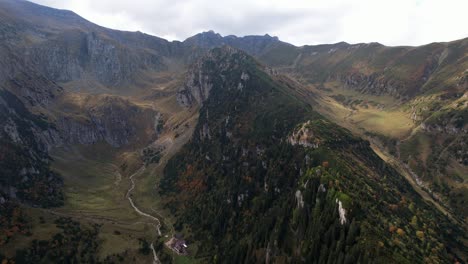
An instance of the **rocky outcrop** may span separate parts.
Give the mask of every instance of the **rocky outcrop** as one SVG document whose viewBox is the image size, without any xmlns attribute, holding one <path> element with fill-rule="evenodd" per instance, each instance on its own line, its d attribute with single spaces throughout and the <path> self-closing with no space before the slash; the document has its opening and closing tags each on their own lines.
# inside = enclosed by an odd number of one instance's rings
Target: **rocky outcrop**
<svg viewBox="0 0 468 264">
<path fill-rule="evenodd" d="M 30 107 L 46 107 L 52 103 L 54 99 L 62 93 L 63 89 L 59 86 L 40 75 L 33 72 L 25 73 L 27 72 L 20 72 L 16 76 L 5 83 L 5 87 L 10 91 L 20 98 Z"/>
<path fill-rule="evenodd" d="M 183 42 L 184 46 L 191 47 L 196 47 L 205 49 L 209 49 L 217 47 L 221 47 L 224 45 L 228 45 L 242 50 L 250 54 L 255 56 L 260 55 L 276 44 L 287 44 L 280 41 L 277 37 L 273 37 L 267 34 L 262 36 L 251 36 L 239 37 L 232 35 L 226 36 L 224 37 L 219 34 L 212 31 L 208 31 L 197 34 L 187 39 Z"/>
<path fill-rule="evenodd" d="M 456 135 L 462 133 L 467 135 L 468 131 L 466 128 L 461 128 L 451 124 L 444 125 L 432 124 L 421 123 L 420 128 L 425 131 L 431 133 L 445 133 L 453 135 Z"/>
<path fill-rule="evenodd" d="M 440 109 L 420 124 L 420 128 L 424 131 L 430 133 L 445 133 L 451 135 L 468 134 L 468 125 L 466 122 L 466 118 L 468 115 L 468 109 L 464 107 L 460 108 L 446 109 Z"/>
<path fill-rule="evenodd" d="M 295 194 L 295 198 L 297 203 L 297 208 L 304 208 L 304 202 L 302 192 L 299 190 L 297 190 Z"/>
<path fill-rule="evenodd" d="M 93 144 L 100 141 L 104 141 L 114 147 L 120 147 L 136 140 L 136 135 L 144 131 L 151 131 L 148 139 L 157 134 L 160 125 L 159 118 L 159 114 L 149 109 L 142 109 L 126 100 L 116 97 L 105 97 L 90 105 L 84 106 L 83 114 L 78 117 L 71 115 L 65 115 L 58 118 L 56 122 L 57 129 L 64 143 L 71 144 Z"/>
<path fill-rule="evenodd" d="M 337 199 L 336 198 L 336 202 L 338 205 L 338 209 L 340 224 L 343 225 L 347 222 L 346 215 L 346 211 L 343 207 L 342 202 Z"/>
<path fill-rule="evenodd" d="M 118 147 L 127 144 L 130 138 L 134 135 L 135 131 L 134 127 L 130 126 L 125 119 L 121 118 L 114 119 L 117 117 L 104 118 L 93 116 L 89 116 L 90 119 L 84 120 L 84 122 L 72 118 L 64 117 L 59 119 L 56 124 L 64 141 L 71 144 L 91 144 L 96 143 L 102 140 L 114 147 Z"/>
<path fill-rule="evenodd" d="M 383 74 L 377 73 L 367 75 L 360 73 L 355 73 L 347 75 L 342 75 L 336 78 L 344 84 L 346 88 L 357 90 L 363 93 L 366 93 L 378 95 L 383 95 L 388 94 L 394 96 L 398 98 L 404 96 L 404 85 L 397 81 L 385 78 Z"/>
<path fill-rule="evenodd" d="M 177 101 L 183 106 L 188 107 L 194 104 L 200 105 L 207 99 L 212 88 L 213 84 L 210 80 L 209 76 L 204 72 L 203 73 L 202 61 L 198 61 L 191 70 L 188 74 L 184 85 L 179 91 L 177 95 Z"/>
<path fill-rule="evenodd" d="M 363 93 L 378 95 L 390 95 L 398 99 L 406 100 L 418 94 L 422 91 L 424 86 L 439 65 L 439 55 L 428 55 L 424 61 L 420 61 L 414 62 L 409 71 L 404 73 L 395 73 L 392 71 L 399 71 L 398 67 L 390 64 L 386 67 L 378 71 L 374 71 L 373 73 L 362 73 L 355 69 L 349 69 L 348 71 L 341 74 L 337 74 L 330 78 L 338 80 L 347 88 L 357 90 Z M 402 67 L 410 67 L 403 62 Z M 410 51 L 407 53 L 411 53 L 414 51 Z"/>
<path fill-rule="evenodd" d="M 186 76 L 187 76 L 183 85 L 179 90 L 177 96 L 177 100 L 179 104 L 185 107 L 189 107 L 195 105 L 201 106 L 208 98 L 215 85 L 217 89 L 231 89 L 235 88 L 241 90 L 246 87 L 249 78 L 249 74 L 241 69 L 240 61 L 246 58 L 246 54 L 232 47 L 226 46 L 224 47 L 212 50 L 191 66 Z M 236 76 L 231 76 L 233 74 Z"/>
<path fill-rule="evenodd" d="M 292 145 L 300 145 L 306 147 L 317 148 L 320 144 L 320 140 L 314 136 L 313 130 L 311 129 L 310 125 L 310 121 L 309 121 L 302 124 L 292 132 L 292 133 L 288 138 L 288 142 Z"/>
<path fill-rule="evenodd" d="M 94 79 L 107 86 L 118 86 L 133 83 L 141 72 L 147 70 L 161 70 L 166 69 L 162 57 L 154 53 L 140 49 L 130 49 L 120 44 L 114 40 L 106 38 L 104 35 L 94 32 L 68 31 L 59 35 L 54 39 L 49 40 L 42 43 L 29 49 L 28 54 L 28 60 L 47 77 L 58 82 L 67 82 L 84 78 L 89 78 Z"/>
<path fill-rule="evenodd" d="M 5 90 L 0 90 L 0 168 L 2 168 L 0 178 L 0 191 L 6 192 L 11 199 L 19 199 L 30 204 L 46 207 L 60 205 L 63 198 L 60 189 L 61 185 L 61 181 L 59 177 L 49 169 L 49 157 L 47 154 L 47 147 L 38 135 L 53 128 L 47 120 L 41 116 L 34 114 L 27 109 L 25 105 L 17 96 L 10 92 Z"/>
</svg>

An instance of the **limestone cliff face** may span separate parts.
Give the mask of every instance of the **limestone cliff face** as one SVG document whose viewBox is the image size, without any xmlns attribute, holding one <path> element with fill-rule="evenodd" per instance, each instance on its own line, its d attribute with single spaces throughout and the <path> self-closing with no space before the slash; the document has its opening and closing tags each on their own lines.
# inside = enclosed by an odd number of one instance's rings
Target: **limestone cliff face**
<svg viewBox="0 0 468 264">
<path fill-rule="evenodd" d="M 124 32 L 107 29 L 94 24 L 69 11 L 53 9 L 37 5 L 27 1 L 17 1 L 8 0 L 0 2 L 0 37 L 1 41 L 0 52 L 2 59 L 0 63 L 0 80 L 3 77 L 12 78 L 18 69 L 31 68 L 50 80 L 61 83 L 73 81 L 87 83 L 95 83 L 112 88 L 119 88 L 126 85 L 140 84 L 146 80 L 144 74 L 148 72 L 167 70 L 165 58 L 178 52 L 180 42 L 173 45 L 168 41 L 137 32 Z"/>
<path fill-rule="evenodd" d="M 58 141 L 59 137 L 54 127 L 46 115 L 47 109 L 51 107 L 55 99 L 63 93 L 62 88 L 31 69 L 24 69 L 21 71 L 13 69 L 13 73 L 10 78 L 1 79 L 0 100 L 1 115 L 0 130 L 5 133 L 3 138 L 25 148 L 31 148 L 33 152 L 47 152 L 49 142 Z"/>
<path fill-rule="evenodd" d="M 64 143 L 69 144 L 93 144 L 103 140 L 113 147 L 121 147 L 135 140 L 139 130 L 150 131 L 154 125 L 151 121 L 158 114 L 151 110 L 138 108 L 138 107 L 123 99 L 112 97 L 106 97 L 95 104 L 83 106 L 83 114 L 78 117 L 70 115 L 65 115 L 58 118 L 56 122 L 57 129 Z M 150 137 L 156 133 L 154 129 L 151 134 L 146 136 Z"/>
<path fill-rule="evenodd" d="M 189 70 L 184 84 L 179 90 L 177 96 L 177 100 L 182 106 L 189 107 L 195 105 L 202 105 L 203 103 L 208 97 L 213 87 L 216 86 L 222 89 L 229 89 L 233 88 L 242 90 L 249 78 L 248 74 L 242 71 L 240 75 L 233 79 L 228 78 L 229 70 L 234 69 L 239 70 L 240 65 L 239 61 L 245 59 L 246 54 L 228 46 L 226 46 L 221 48 L 212 50 L 192 65 Z"/>
<path fill-rule="evenodd" d="M 387 79 L 383 75 L 379 73 L 375 73 L 370 75 L 366 75 L 359 73 L 353 73 L 355 74 L 343 75 L 337 78 L 343 83 L 346 88 L 354 89 L 359 91 L 363 93 L 367 93 L 371 94 L 382 95 L 388 94 L 397 97 L 402 97 L 402 90 L 403 84 L 395 80 Z"/>
<path fill-rule="evenodd" d="M 156 111 L 148 108 L 142 108 L 126 100 L 116 96 L 88 96 L 84 99 L 82 104 L 77 104 L 67 97 L 67 93 L 58 85 L 37 73 L 31 72 L 18 72 L 15 77 L 3 82 L 4 89 L 0 89 L 0 103 L 1 117 L 0 130 L 3 134 L 4 139 L 23 147 L 35 149 L 45 155 L 51 148 L 71 144 L 92 144 L 102 141 L 106 142 L 113 147 L 120 147 L 139 140 L 149 140 L 157 134 L 154 123 L 155 117 L 159 115 Z M 69 112 L 80 113 L 75 114 Z"/>
<path fill-rule="evenodd" d="M 7 89 L 22 99 L 25 104 L 29 107 L 35 107 L 46 108 L 52 103 L 55 98 L 63 93 L 63 88 L 48 80 L 42 76 L 36 73 L 32 72 L 21 72 L 16 75 L 15 78 L 12 78 L 5 82 L 4 85 Z"/>
<path fill-rule="evenodd" d="M 12 93 L 19 98 L 29 107 L 45 107 L 51 103 L 54 98 L 63 92 L 62 88 L 54 82 L 44 76 L 38 71 L 34 65 L 28 63 L 21 54 L 23 48 L 9 45 L 8 41 L 2 42 L 0 45 L 0 57 L 2 58 L 0 61 L 0 90 L 6 90 Z"/>
<path fill-rule="evenodd" d="M 105 36 L 95 32 L 67 31 L 50 40 L 28 49 L 28 59 L 31 64 L 35 65 L 37 69 L 50 79 L 59 82 L 68 82 L 82 78 L 94 79 L 107 86 L 117 86 L 131 83 L 136 81 L 139 73 L 146 70 L 161 70 L 165 69 L 161 56 L 154 53 L 140 49 L 131 49 Z"/>
<path fill-rule="evenodd" d="M 459 127 L 451 123 L 439 124 L 431 124 L 421 123 L 420 127 L 422 130 L 431 134 L 445 133 L 446 134 L 453 135 L 468 134 L 468 128 L 466 127 Z"/>
<path fill-rule="evenodd" d="M 177 101 L 183 106 L 188 107 L 194 104 L 201 105 L 208 97 L 210 91 L 213 85 L 210 81 L 208 75 L 203 72 L 201 63 L 199 60 L 188 74 L 185 82 L 183 87 L 179 91 L 177 95 Z"/>
<path fill-rule="evenodd" d="M 455 135 L 468 134 L 468 125 L 466 122 L 466 118 L 468 115 L 468 108 L 465 106 L 461 106 L 456 108 L 442 109 L 434 113 L 425 120 L 420 124 L 420 128 L 424 131 L 430 134 L 438 134 Z"/>
<path fill-rule="evenodd" d="M 320 140 L 314 136 L 314 133 L 310 125 L 310 121 L 309 121 L 302 124 L 295 129 L 288 138 L 288 142 L 292 145 L 300 145 L 306 147 L 317 148 L 320 144 Z"/>
<path fill-rule="evenodd" d="M 428 56 L 425 61 L 417 62 L 419 63 L 418 68 L 406 74 L 411 75 L 403 78 L 393 73 L 389 73 L 392 68 L 392 64 L 382 70 L 367 74 L 361 72 L 357 72 L 352 68 L 350 72 L 346 72 L 342 74 L 332 75 L 330 79 L 335 79 L 339 81 L 347 88 L 358 90 L 363 93 L 379 95 L 390 95 L 396 98 L 406 100 L 420 93 L 423 89 L 423 87 L 430 77 L 438 67 L 438 56 L 432 57 Z"/>
<path fill-rule="evenodd" d="M 0 94 L 0 167 L 2 168 L 0 180 L 0 192 L 5 194 L 11 198 L 17 198 L 32 205 L 47 206 L 51 206 L 60 205 L 62 201 L 62 195 L 60 190 L 61 182 L 60 178 L 54 173 L 49 170 L 49 158 L 47 154 L 47 146 L 42 136 L 47 131 L 53 129 L 44 116 L 33 114 L 19 98 L 14 94 L 7 90 L 1 89 Z M 34 92 L 31 92 L 33 102 L 44 103 L 40 99 L 44 99 L 45 97 L 34 98 Z"/>
<path fill-rule="evenodd" d="M 67 100 L 62 88 L 39 74 L 32 72 L 22 72 L 3 84 L 6 90 L 2 90 L 1 104 L 3 108 L 3 121 L 0 125 L 0 128 L 13 143 L 27 147 L 35 146 L 38 150 L 45 153 L 53 147 L 68 144 L 93 144 L 103 140 L 114 147 L 120 147 L 136 140 L 137 130 L 152 131 L 144 138 L 149 138 L 156 132 L 148 127 L 154 127 L 153 120 L 157 113 L 149 109 L 142 109 L 126 100 L 111 96 L 101 96 L 96 98 L 91 96 L 84 100 L 86 104 L 78 106 L 71 103 L 66 107 L 80 111 L 79 115 L 71 114 L 57 106 L 57 99 Z M 22 136 L 21 132 L 28 126 L 29 136 Z"/>
</svg>

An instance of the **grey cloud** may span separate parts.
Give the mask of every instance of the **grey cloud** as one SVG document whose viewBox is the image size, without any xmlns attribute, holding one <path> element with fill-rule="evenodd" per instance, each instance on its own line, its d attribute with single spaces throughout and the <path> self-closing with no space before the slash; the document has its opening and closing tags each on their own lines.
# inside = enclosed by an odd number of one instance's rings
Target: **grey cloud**
<svg viewBox="0 0 468 264">
<path fill-rule="evenodd" d="M 460 0 L 445 0 L 452 3 L 453 7 L 446 3 L 454 14 L 438 20 L 446 25 L 441 26 L 440 32 L 429 32 L 422 30 L 426 25 L 424 19 L 432 18 L 432 12 L 439 16 L 437 8 L 431 8 L 434 2 L 428 2 L 423 10 L 412 9 L 409 17 L 418 17 L 406 23 L 393 27 L 392 18 L 396 22 L 409 18 L 397 11 L 403 8 L 410 8 L 412 3 L 418 0 L 395 0 L 390 3 L 384 2 L 393 9 L 387 11 L 373 0 L 268 0 L 241 0 L 235 1 L 213 0 L 93 0 L 32 0 L 38 3 L 60 8 L 70 9 L 90 20 L 112 28 L 125 26 L 125 22 L 134 26 L 130 28 L 116 28 L 127 30 L 138 30 L 161 37 L 170 36 L 182 40 L 202 31 L 213 30 L 224 35 L 234 34 L 240 36 L 257 34 L 262 35 L 267 33 L 297 45 L 307 44 L 330 43 L 341 41 L 356 42 L 364 42 L 377 41 L 386 44 L 421 44 L 429 41 L 444 41 L 465 37 L 463 30 L 459 25 L 468 24 L 468 20 L 457 15 L 467 2 Z M 114 14 L 124 15 L 118 17 L 130 21 L 111 21 Z M 386 19 L 380 19 L 380 14 L 385 15 Z M 407 28 L 411 28 L 412 34 L 408 34 Z M 387 32 L 381 32 L 383 27 Z"/>
</svg>

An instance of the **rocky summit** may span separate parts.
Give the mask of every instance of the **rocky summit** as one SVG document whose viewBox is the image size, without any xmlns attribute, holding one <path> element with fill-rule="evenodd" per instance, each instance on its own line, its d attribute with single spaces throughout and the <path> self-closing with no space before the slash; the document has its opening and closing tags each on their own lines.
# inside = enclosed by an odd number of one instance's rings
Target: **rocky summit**
<svg viewBox="0 0 468 264">
<path fill-rule="evenodd" d="M 417 46 L 390 47 L 377 43 L 307 45 L 298 47 L 271 36 L 223 36 L 213 31 L 199 33 L 183 41 L 171 41 L 139 32 L 118 31 L 99 26 L 70 11 L 54 9 L 22 0 L 2 0 L 0 8 L 0 261 L 8 263 L 468 263 L 468 257 L 468 123 L 468 39 Z"/>
</svg>

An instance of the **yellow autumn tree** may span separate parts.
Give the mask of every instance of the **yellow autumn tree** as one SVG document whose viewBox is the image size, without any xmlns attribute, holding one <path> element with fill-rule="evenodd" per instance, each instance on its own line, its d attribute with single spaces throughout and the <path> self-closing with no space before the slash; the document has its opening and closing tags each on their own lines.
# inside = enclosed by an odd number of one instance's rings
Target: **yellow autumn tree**
<svg viewBox="0 0 468 264">
<path fill-rule="evenodd" d="M 405 235 L 405 231 L 403 229 L 399 228 L 397 230 L 397 234 L 401 236 Z"/>
</svg>

